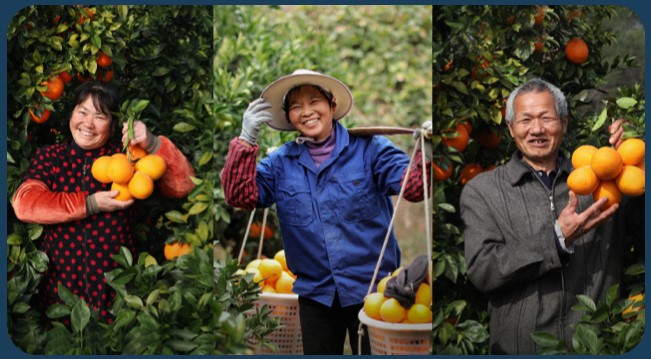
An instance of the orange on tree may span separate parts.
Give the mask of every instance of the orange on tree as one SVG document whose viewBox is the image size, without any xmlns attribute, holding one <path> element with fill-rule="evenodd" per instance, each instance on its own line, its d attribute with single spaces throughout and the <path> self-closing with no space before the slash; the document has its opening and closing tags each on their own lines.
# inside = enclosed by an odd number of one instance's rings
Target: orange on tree
<svg viewBox="0 0 651 359">
<path fill-rule="evenodd" d="M 469 140 L 469 134 L 466 129 L 464 125 L 457 124 L 453 130 L 447 130 L 443 131 L 442 136 L 441 142 L 446 145 L 455 149 L 459 152 L 463 152 L 466 148 L 468 144 Z"/>
<path fill-rule="evenodd" d="M 572 154 L 571 159 L 572 164 L 575 169 L 590 164 L 591 159 L 595 152 L 597 152 L 598 148 L 592 145 L 582 145 L 577 147 Z"/>
<path fill-rule="evenodd" d="M 596 190 L 600 183 L 600 181 L 592 169 L 590 165 L 586 165 L 581 167 L 574 169 L 570 174 L 567 179 L 567 184 L 570 189 L 575 193 L 581 195 L 587 195 L 591 194 Z"/>
<path fill-rule="evenodd" d="M 96 61 L 99 67 L 105 68 L 111 65 L 113 60 L 112 59 L 112 58 L 100 50 L 97 57 Z"/>
<path fill-rule="evenodd" d="M 141 172 L 136 171 L 131 178 L 128 183 L 128 187 L 129 191 L 134 198 L 142 200 L 147 198 L 153 193 L 154 189 L 154 183 L 152 179 L 147 175 Z"/>
<path fill-rule="evenodd" d="M 380 309 L 383 304 L 387 299 L 382 293 L 376 292 L 369 295 L 365 298 L 363 307 L 364 311 L 368 317 L 378 320 L 382 320 L 380 313 Z"/>
<path fill-rule="evenodd" d="M 639 196 L 644 194 L 645 190 L 645 171 L 640 168 L 636 166 L 630 165 L 625 165 L 620 173 L 615 180 L 617 187 L 623 195 L 630 196 Z"/>
<path fill-rule="evenodd" d="M 102 82 L 109 82 L 112 80 L 113 76 L 113 70 L 106 70 L 98 69 L 96 77 L 96 79 Z"/>
<path fill-rule="evenodd" d="M 483 170 L 482 166 L 477 163 L 469 163 L 464 166 L 461 171 L 460 176 L 460 182 L 463 186 L 464 185 L 470 180 L 480 173 L 484 171 Z"/>
<path fill-rule="evenodd" d="M 498 130 L 491 129 L 490 127 L 485 127 L 487 128 L 482 129 L 477 137 L 477 140 L 481 147 L 488 149 L 494 149 L 498 147 L 501 142 L 501 135 Z"/>
<path fill-rule="evenodd" d="M 262 227 L 261 223 L 255 222 L 251 224 L 251 225 L 249 233 L 249 237 L 254 238 L 259 238 L 262 232 Z M 264 232 L 264 238 L 269 238 L 273 237 L 274 233 L 270 226 L 269 225 L 265 225 Z"/>
<path fill-rule="evenodd" d="M 118 156 L 114 155 L 111 157 L 111 161 L 108 166 L 107 176 L 114 182 L 126 184 L 131 178 L 134 172 L 134 167 L 130 161 L 127 158 L 125 154 L 119 154 Z"/>
<path fill-rule="evenodd" d="M 443 162 L 440 167 L 439 165 L 436 160 L 432 161 L 434 179 L 437 181 L 444 181 L 451 177 L 452 173 L 453 173 L 453 169 L 451 161 L 447 160 L 442 160 L 438 162 Z"/>
<path fill-rule="evenodd" d="M 177 241 L 170 243 L 166 243 L 164 247 L 164 255 L 167 260 L 171 260 L 178 257 L 188 254 L 191 250 L 191 245 L 188 243 L 181 243 Z"/>
<path fill-rule="evenodd" d="M 471 135 L 473 129 L 471 123 L 467 121 L 464 121 L 458 124 L 458 125 L 466 129 L 467 134 L 470 135 Z"/>
<path fill-rule="evenodd" d="M 593 199 L 595 202 L 604 197 L 608 199 L 608 201 L 600 207 L 604 210 L 617 203 L 620 203 L 622 198 L 622 194 L 618 188 L 614 181 L 602 181 L 595 191 L 593 193 Z"/>
<path fill-rule="evenodd" d="M 380 316 L 383 321 L 393 323 L 399 323 L 403 321 L 406 317 L 407 312 L 405 308 L 401 306 L 397 299 L 393 298 L 389 298 L 384 301 L 380 307 Z"/>
<path fill-rule="evenodd" d="M 630 138 L 623 141 L 617 149 L 617 151 L 620 155 L 625 166 L 626 165 L 637 165 L 644 161 L 645 153 L 645 142 L 638 138 Z"/>
<path fill-rule="evenodd" d="M 591 158 L 590 163 L 591 168 L 600 180 L 606 181 L 615 179 L 623 167 L 623 162 L 621 157 L 615 148 L 605 146 L 598 149 Z"/>
<path fill-rule="evenodd" d="M 472 70 L 471 73 L 471 77 L 474 79 L 481 79 L 485 78 L 488 74 L 483 70 L 489 67 L 490 67 L 490 63 L 487 59 L 482 59 L 479 64 L 475 65 Z"/>
<path fill-rule="evenodd" d="M 85 18 L 86 19 L 84 14 L 87 14 L 90 22 L 91 21 L 94 19 L 94 12 L 87 6 L 82 10 L 81 11 L 81 15 L 78 21 L 79 24 L 83 24 L 85 22 Z"/>
<path fill-rule="evenodd" d="M 42 82 L 41 85 L 47 86 L 47 90 L 41 92 L 42 95 L 48 98 L 53 101 L 59 99 L 62 95 L 64 90 L 65 84 L 63 80 L 59 76 L 55 76 L 48 81 Z"/>
<path fill-rule="evenodd" d="M 93 177 L 98 181 L 102 183 L 108 183 L 112 182 L 111 178 L 108 175 L 108 168 L 110 163 L 112 159 L 110 156 L 99 156 L 93 163 L 91 169 L 91 173 Z"/>
<path fill-rule="evenodd" d="M 541 40 L 534 42 L 534 52 L 539 53 L 543 51 L 544 47 L 544 43 L 543 39 L 539 39 Z"/>
<path fill-rule="evenodd" d="M 31 110 L 33 109 L 28 109 L 29 114 L 32 121 L 38 124 L 42 124 L 48 120 L 52 112 L 48 109 L 44 109 L 40 115 L 39 117 L 38 109 L 38 105 L 37 103 L 34 107 L 35 112 Z"/>
<path fill-rule="evenodd" d="M 61 78 L 64 83 L 65 84 L 70 83 L 68 82 L 72 81 L 72 75 L 66 71 L 61 71 L 63 72 L 59 73 L 58 77 Z"/>
<path fill-rule="evenodd" d="M 412 305 L 407 312 L 407 323 L 430 323 L 432 320 L 432 314 L 429 305 L 426 305 L 417 303 Z"/>
<path fill-rule="evenodd" d="M 157 155 L 153 154 L 148 154 L 136 162 L 135 169 L 142 172 L 146 174 L 154 180 L 158 180 L 162 177 L 166 170 L 167 166 L 163 158 Z"/>
<path fill-rule="evenodd" d="M 545 10 L 544 6 L 538 6 L 537 9 L 537 13 L 534 17 L 534 25 L 542 25 L 545 15 Z"/>
<path fill-rule="evenodd" d="M 588 58 L 589 53 L 589 49 L 587 44 L 582 38 L 575 37 L 570 40 L 566 43 L 565 50 L 566 56 L 569 61 L 575 64 L 579 65 L 585 62 Z"/>
<path fill-rule="evenodd" d="M 113 198 L 115 199 L 123 201 L 127 201 L 133 198 L 128 188 L 128 184 L 124 183 L 113 182 L 111 186 L 111 191 L 116 190 L 120 193 L 115 197 Z"/>
</svg>

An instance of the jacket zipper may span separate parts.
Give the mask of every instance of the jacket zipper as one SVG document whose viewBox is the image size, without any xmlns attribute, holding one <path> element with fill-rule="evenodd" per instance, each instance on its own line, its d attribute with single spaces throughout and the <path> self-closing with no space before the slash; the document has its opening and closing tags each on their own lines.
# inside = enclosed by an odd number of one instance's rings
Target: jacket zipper
<svg viewBox="0 0 651 359">
<path fill-rule="evenodd" d="M 90 307 L 90 299 L 88 285 L 88 266 L 87 259 L 88 255 L 87 250 L 87 233 L 86 226 L 83 226 L 83 267 L 84 273 L 83 272 L 84 283 L 84 292 L 86 301 Z M 82 173 L 82 180 L 83 186 L 82 186 L 84 193 L 87 191 L 87 184 L 86 180 L 87 168 L 87 163 L 88 157 L 84 155 L 84 163 Z"/>
</svg>

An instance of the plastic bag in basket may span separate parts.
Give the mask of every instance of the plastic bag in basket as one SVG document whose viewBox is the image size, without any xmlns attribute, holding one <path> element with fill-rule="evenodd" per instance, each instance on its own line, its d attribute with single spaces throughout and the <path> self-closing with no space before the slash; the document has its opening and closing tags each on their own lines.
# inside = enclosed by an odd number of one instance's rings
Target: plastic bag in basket
<svg viewBox="0 0 651 359">
<path fill-rule="evenodd" d="M 422 255 L 415 258 L 409 266 L 403 270 L 396 276 L 388 280 L 384 293 L 385 296 L 395 298 L 401 305 L 403 307 L 409 309 L 415 302 L 417 289 L 427 276 L 428 264 L 428 255 Z"/>
</svg>

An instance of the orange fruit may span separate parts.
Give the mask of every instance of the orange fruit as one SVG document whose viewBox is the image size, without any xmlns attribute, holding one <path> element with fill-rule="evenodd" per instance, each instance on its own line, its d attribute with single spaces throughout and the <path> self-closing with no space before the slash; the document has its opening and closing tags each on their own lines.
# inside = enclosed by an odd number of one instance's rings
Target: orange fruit
<svg viewBox="0 0 651 359">
<path fill-rule="evenodd" d="M 262 288 L 261 292 L 262 291 L 264 293 L 273 293 L 273 294 L 277 293 L 273 285 L 265 284 Z"/>
<path fill-rule="evenodd" d="M 590 164 L 591 159 L 594 154 L 598 150 L 596 146 L 590 145 L 582 145 L 577 147 L 572 154 L 571 159 L 572 164 L 575 169 Z"/>
<path fill-rule="evenodd" d="M 501 135 L 499 131 L 488 128 L 484 128 L 477 137 L 477 140 L 481 146 L 487 149 L 494 149 L 498 147 L 501 141 Z"/>
<path fill-rule="evenodd" d="M 543 6 L 538 6 L 537 9 L 537 13 L 534 17 L 534 25 L 541 25 L 543 22 L 545 15 L 545 10 Z"/>
<path fill-rule="evenodd" d="M 153 193 L 154 189 L 154 183 L 152 179 L 147 175 L 141 172 L 136 171 L 131 178 L 128 183 L 128 187 L 129 191 L 134 198 L 142 200 L 147 198 Z"/>
<path fill-rule="evenodd" d="M 121 154 L 121 156 L 112 156 L 111 161 L 108 166 L 107 176 L 114 182 L 126 184 L 131 178 L 134 172 L 134 167 L 124 154 Z"/>
<path fill-rule="evenodd" d="M 429 307 L 431 305 L 432 299 L 432 292 L 429 284 L 425 283 L 421 283 L 418 288 L 416 292 L 415 304 L 416 303 L 425 305 Z"/>
<path fill-rule="evenodd" d="M 72 75 L 66 71 L 64 71 L 60 73 L 59 72 L 58 77 L 61 78 L 64 83 L 65 84 L 69 83 L 72 79 Z"/>
<path fill-rule="evenodd" d="M 473 129 L 471 124 L 469 122 L 465 121 L 458 124 L 458 126 L 460 126 L 466 129 L 467 134 L 469 135 L 471 134 Z"/>
<path fill-rule="evenodd" d="M 99 67 L 105 68 L 111 65 L 113 60 L 112 59 L 112 58 L 100 50 L 97 57 L 96 61 Z"/>
<path fill-rule="evenodd" d="M 393 277 L 391 276 L 386 276 L 379 281 L 377 285 L 377 292 L 380 293 L 384 294 L 384 293 L 388 280 Z"/>
<path fill-rule="evenodd" d="M 478 79 L 478 77 L 481 79 L 485 78 L 488 74 L 484 71 L 482 70 L 487 68 L 490 66 L 490 62 L 488 60 L 484 59 L 479 63 L 479 64 L 474 66 L 471 72 L 471 77 L 474 79 Z"/>
<path fill-rule="evenodd" d="M 593 171 L 590 165 L 587 165 L 574 169 L 570 174 L 567 179 L 567 184 L 570 189 L 575 193 L 579 195 L 587 195 L 593 193 L 595 189 L 599 186 L 600 182 L 596 175 Z"/>
<path fill-rule="evenodd" d="M 164 251 L 164 255 L 166 259 L 171 260 L 177 257 L 182 256 L 188 254 L 191 250 L 191 245 L 188 243 L 173 242 L 165 244 Z"/>
<path fill-rule="evenodd" d="M 435 161 L 432 161 L 433 171 L 435 181 L 444 181 L 451 177 L 452 173 L 453 173 L 453 169 L 451 161 L 447 160 L 441 160 L 440 163 L 443 162 L 441 166 Z"/>
<path fill-rule="evenodd" d="M 111 191 L 116 190 L 119 192 L 117 196 L 113 198 L 115 199 L 123 201 L 127 201 L 133 198 L 130 192 L 129 193 L 128 185 L 125 183 L 121 183 L 113 182 L 111 187 Z"/>
<path fill-rule="evenodd" d="M 98 69 L 96 77 L 96 79 L 102 82 L 109 82 L 112 80 L 113 76 L 113 70 L 106 70 Z"/>
<path fill-rule="evenodd" d="M 460 181 L 462 185 L 464 185 L 470 180 L 480 173 L 483 172 L 482 166 L 476 163 L 470 163 L 466 165 L 465 165 L 461 171 L 460 177 Z"/>
<path fill-rule="evenodd" d="M 597 188 L 593 193 L 593 198 L 595 202 L 604 197 L 608 198 L 608 201 L 601 207 L 603 211 L 616 203 L 621 202 L 622 194 L 613 181 L 603 181 Z"/>
<path fill-rule="evenodd" d="M 406 309 L 402 307 L 398 301 L 394 298 L 389 298 L 384 301 L 380 307 L 380 316 L 382 319 L 384 321 L 392 323 L 399 323 L 403 321 L 406 317 Z"/>
<path fill-rule="evenodd" d="M 368 317 L 378 320 L 382 320 L 380 313 L 380 309 L 383 304 L 386 300 L 386 299 L 382 293 L 375 292 L 366 297 L 364 301 L 364 311 Z"/>
<path fill-rule="evenodd" d="M 624 165 L 637 165 L 641 163 L 644 159 L 645 155 L 645 142 L 638 138 L 630 138 L 623 141 L 617 149 L 617 153 L 618 152 L 622 158 Z"/>
<path fill-rule="evenodd" d="M 259 270 L 256 269 L 252 269 L 248 271 L 254 274 L 252 281 L 253 279 L 253 282 L 258 284 L 261 288 L 265 286 L 266 282 Z"/>
<path fill-rule="evenodd" d="M 283 270 L 282 266 L 279 262 L 274 259 L 262 259 L 259 265 L 258 264 L 258 269 L 262 277 L 268 283 L 275 283 L 280 277 Z"/>
<path fill-rule="evenodd" d="M 262 227 L 261 223 L 255 222 L 256 223 L 252 223 L 250 228 L 249 235 L 250 238 L 259 238 L 261 234 L 262 228 Z M 272 229 L 267 225 L 265 225 L 264 234 L 264 238 L 269 238 L 273 237 L 274 233 Z"/>
<path fill-rule="evenodd" d="M 645 171 L 636 166 L 630 165 L 625 165 L 620 173 L 615 180 L 617 187 L 623 195 L 630 196 L 639 196 L 645 193 Z"/>
<path fill-rule="evenodd" d="M 279 250 L 274 256 L 273 260 L 274 259 L 280 263 L 283 269 L 283 271 L 288 271 L 288 268 L 286 262 L 285 251 L 283 250 Z"/>
<path fill-rule="evenodd" d="M 540 41 L 536 41 L 534 44 L 534 52 L 538 53 L 543 51 L 544 47 L 544 43 L 541 39 Z"/>
<path fill-rule="evenodd" d="M 615 149 L 611 147 L 600 147 L 593 155 L 590 161 L 591 168 L 600 180 L 611 180 L 617 177 L 623 166 L 623 162 L 621 157 Z"/>
<path fill-rule="evenodd" d="M 108 174 L 108 167 L 112 159 L 110 156 L 99 156 L 93 163 L 91 169 L 91 173 L 93 177 L 98 181 L 102 183 L 109 183 L 112 181 Z"/>
<path fill-rule="evenodd" d="M 38 104 L 35 104 L 34 109 L 37 112 L 34 112 L 30 109 L 28 109 L 29 114 L 32 121 L 38 124 L 42 124 L 48 120 L 51 114 L 51 112 L 49 109 L 45 109 L 39 116 L 38 108 Z"/>
<path fill-rule="evenodd" d="M 133 145 L 129 144 L 127 152 L 127 158 L 132 162 L 134 162 L 142 158 L 148 154 L 146 150 L 145 150 L 139 145 Z"/>
<path fill-rule="evenodd" d="M 588 46 L 584 40 L 580 38 L 576 37 L 569 40 L 566 44 L 565 51 L 567 59 L 571 62 L 575 64 L 579 65 L 583 63 L 587 60 L 589 54 L 589 50 Z"/>
<path fill-rule="evenodd" d="M 65 84 L 59 76 L 56 76 L 48 81 L 42 82 L 41 85 L 47 86 L 47 91 L 41 91 L 42 95 L 54 101 L 61 97 L 63 93 Z"/>
<path fill-rule="evenodd" d="M 457 124 L 453 130 L 447 130 L 443 131 L 442 142 L 444 144 L 455 149 L 459 152 L 463 152 L 467 146 L 469 139 L 469 134 L 464 126 Z"/>
<path fill-rule="evenodd" d="M 167 166 L 163 158 L 157 155 L 153 154 L 148 154 L 139 160 L 135 165 L 136 170 L 140 171 L 146 174 L 154 180 L 158 180 L 166 172 Z"/>
<path fill-rule="evenodd" d="M 79 82 L 84 83 L 90 81 L 92 78 L 91 79 L 90 75 L 85 76 L 81 73 L 78 72 L 77 75 L 76 75 Z"/>
<path fill-rule="evenodd" d="M 81 13 L 81 15 L 78 21 L 79 24 L 83 24 L 85 20 L 84 12 L 85 13 L 87 13 L 89 18 L 89 21 L 91 21 L 94 19 L 94 15 L 93 11 L 86 6 L 80 13 Z"/>
<path fill-rule="evenodd" d="M 420 304 L 413 304 L 407 312 L 406 318 L 408 323 L 430 323 L 432 320 L 432 315 L 430 307 L 428 305 Z"/>
<path fill-rule="evenodd" d="M 286 272 L 283 271 L 280 276 L 280 278 L 276 281 L 275 288 L 276 292 L 279 293 L 288 294 L 292 293 L 295 280 L 295 279 Z"/>
<path fill-rule="evenodd" d="M 246 265 L 245 270 L 254 269 L 258 270 L 257 269 L 261 261 L 261 259 L 257 259 L 253 260 Z"/>
<path fill-rule="evenodd" d="M 644 159 L 635 167 L 637 167 L 643 170 L 644 172 L 645 170 L 645 163 Z"/>
</svg>

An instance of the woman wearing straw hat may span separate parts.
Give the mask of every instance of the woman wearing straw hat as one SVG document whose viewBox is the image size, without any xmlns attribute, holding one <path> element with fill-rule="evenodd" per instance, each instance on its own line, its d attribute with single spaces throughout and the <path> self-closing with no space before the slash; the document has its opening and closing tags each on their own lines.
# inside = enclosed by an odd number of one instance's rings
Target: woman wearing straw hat
<svg viewBox="0 0 651 359">
<path fill-rule="evenodd" d="M 337 121 L 349 113 L 353 105 L 353 98 L 348 86 L 331 76 L 308 70 L 298 70 L 273 82 L 263 91 L 260 99 L 253 101 L 245 112 L 240 136 L 231 141 L 226 163 L 221 176 L 227 202 L 232 206 L 249 210 L 276 205 L 288 266 L 297 277 L 293 291 L 298 294 L 304 354 L 342 354 L 347 331 L 353 353 L 357 352 L 358 313 L 362 307 L 393 213 L 391 196 L 399 193 L 410 158 L 386 138 L 379 136 L 358 137 L 352 135 Z M 256 164 L 258 134 L 263 123 L 278 130 L 299 132 L 296 140 L 285 144 Z M 406 180 L 404 198 L 411 202 L 424 199 L 420 150 Z M 400 265 L 400 249 L 392 232 L 380 266 L 380 273 L 389 273 Z M 365 335 L 361 353 L 370 355 L 369 336 Z M 431 141 L 426 141 L 429 146 L 426 152 L 427 161 L 431 161 Z M 422 125 L 424 130 L 431 130 L 431 120 Z"/>
</svg>

